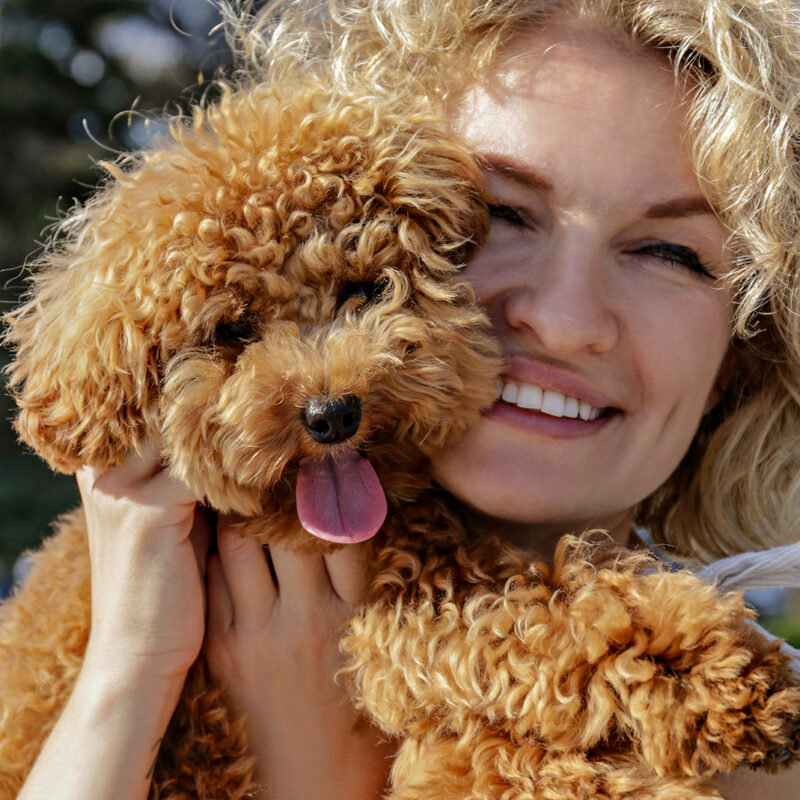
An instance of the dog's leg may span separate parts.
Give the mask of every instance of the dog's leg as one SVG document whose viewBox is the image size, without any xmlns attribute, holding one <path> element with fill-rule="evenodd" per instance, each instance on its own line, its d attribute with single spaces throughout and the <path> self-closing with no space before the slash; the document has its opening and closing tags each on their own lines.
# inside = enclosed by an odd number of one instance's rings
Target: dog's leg
<svg viewBox="0 0 800 800">
<path fill-rule="evenodd" d="M 741 599 L 723 595 L 687 573 L 670 573 L 642 554 L 594 562 L 579 550 L 559 563 L 551 574 L 534 566 L 504 580 L 466 581 L 460 567 L 437 566 L 436 557 L 404 563 L 399 552 L 384 572 L 383 583 L 395 589 L 364 608 L 344 640 L 356 700 L 388 734 L 418 742 L 402 751 L 400 761 L 427 786 L 427 772 L 417 773 L 407 753 L 425 737 L 433 750 L 432 728 L 446 741 L 469 741 L 470 730 L 494 730 L 522 747 L 529 741 L 541 741 L 548 751 L 581 754 L 607 775 L 605 797 L 718 798 L 708 782 L 718 774 L 730 772 L 744 760 L 753 765 L 772 765 L 797 753 L 800 688 L 790 684 L 779 652 L 752 639 Z M 649 794 L 634 794 L 646 775 Z M 609 755 L 597 751 L 611 743 L 617 749 Z M 432 765 L 429 779 L 439 780 Z"/>
</svg>

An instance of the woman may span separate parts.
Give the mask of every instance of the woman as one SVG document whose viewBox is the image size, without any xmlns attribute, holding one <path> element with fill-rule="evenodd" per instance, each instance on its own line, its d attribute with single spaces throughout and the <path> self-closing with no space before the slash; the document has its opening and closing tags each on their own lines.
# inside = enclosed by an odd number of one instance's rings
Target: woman
<svg viewBox="0 0 800 800">
<path fill-rule="evenodd" d="M 794 163 L 800 74 L 800 24 L 789 2 L 498 2 L 464 0 L 427 4 L 375 0 L 343 16 L 348 45 L 335 54 L 342 80 L 370 79 L 379 92 L 387 76 L 405 68 L 408 88 L 443 103 L 454 128 L 480 154 L 494 199 L 492 230 L 486 245 L 465 272 L 490 316 L 507 357 L 502 399 L 434 465 L 437 480 L 470 508 L 476 530 L 484 528 L 546 553 L 563 532 L 605 526 L 620 543 L 632 543 L 635 519 L 683 554 L 708 558 L 792 539 L 795 513 L 798 337 L 795 311 L 799 180 Z M 359 597 L 366 570 L 355 545 L 328 557 L 302 557 L 276 548 L 272 553 L 275 582 L 257 544 L 234 536 L 224 520 L 217 533 L 219 553 L 207 557 L 207 536 L 188 491 L 161 472 L 154 452 L 99 475 L 85 468 L 78 479 L 90 523 L 96 616 L 79 684 L 19 797 L 146 798 L 151 764 L 185 676 L 204 638 L 213 668 L 250 719 L 250 737 L 265 798 L 379 797 L 392 748 L 352 716 L 333 681 L 338 627 Z M 725 797 L 791 797 L 800 767 L 777 777 L 735 774 L 724 784 Z"/>
</svg>

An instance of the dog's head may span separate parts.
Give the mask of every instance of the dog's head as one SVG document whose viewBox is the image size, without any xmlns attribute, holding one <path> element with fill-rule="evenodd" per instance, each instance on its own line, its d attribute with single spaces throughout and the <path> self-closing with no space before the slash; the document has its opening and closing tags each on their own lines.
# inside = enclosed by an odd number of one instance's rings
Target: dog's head
<svg viewBox="0 0 800 800">
<path fill-rule="evenodd" d="M 495 398 L 498 358 L 486 322 L 458 271 L 487 230 L 484 190 L 474 160 L 435 122 L 411 111 L 402 116 L 363 98 L 332 98 L 314 90 L 281 100 L 266 85 L 225 89 L 219 102 L 195 112 L 191 123 L 172 122 L 171 133 L 152 148 L 110 167 L 107 185 L 61 224 L 61 234 L 40 259 L 29 301 L 9 317 L 8 338 L 17 351 L 9 372 L 20 408 L 16 424 L 21 437 L 55 468 L 68 472 L 87 462 L 102 467 L 117 463 L 146 436 L 157 438 L 171 470 L 218 510 L 272 517 L 286 530 L 299 513 L 306 530 L 335 541 L 355 541 L 375 532 L 385 510 L 385 499 L 408 498 L 424 484 L 424 459 L 465 428 Z"/>
</svg>

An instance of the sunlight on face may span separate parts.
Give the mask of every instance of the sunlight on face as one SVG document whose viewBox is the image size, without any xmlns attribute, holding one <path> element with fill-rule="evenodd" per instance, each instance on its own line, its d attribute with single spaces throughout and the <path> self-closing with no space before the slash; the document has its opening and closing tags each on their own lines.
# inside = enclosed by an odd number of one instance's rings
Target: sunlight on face
<svg viewBox="0 0 800 800">
<path fill-rule="evenodd" d="M 487 181 L 495 199 L 490 239 L 465 272 L 487 311 L 506 354 L 503 397 L 469 433 L 435 462 L 437 480 L 469 505 L 497 519 L 561 530 L 600 524 L 626 536 L 633 506 L 664 482 L 687 450 L 708 401 L 714 403 L 716 381 L 731 335 L 732 302 L 716 278 L 727 270 L 726 230 L 704 200 L 687 154 L 682 106 L 684 95 L 667 63 L 652 55 L 626 51 L 592 29 L 555 27 L 518 37 L 503 64 L 460 105 L 456 126 L 484 160 Z"/>
</svg>

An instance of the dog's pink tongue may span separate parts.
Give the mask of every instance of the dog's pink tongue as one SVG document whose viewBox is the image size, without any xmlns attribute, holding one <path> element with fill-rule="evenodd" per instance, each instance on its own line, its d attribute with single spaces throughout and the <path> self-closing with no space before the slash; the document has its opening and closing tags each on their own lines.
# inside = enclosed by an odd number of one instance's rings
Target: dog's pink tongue
<svg viewBox="0 0 800 800">
<path fill-rule="evenodd" d="M 296 487 L 296 505 L 301 524 L 309 533 L 328 541 L 340 543 L 353 543 L 363 541 L 375 535 L 385 520 L 387 509 L 387 502 L 377 475 L 368 460 L 355 452 L 336 459 L 326 458 L 321 461 L 306 461 L 301 464 Z"/>
</svg>

